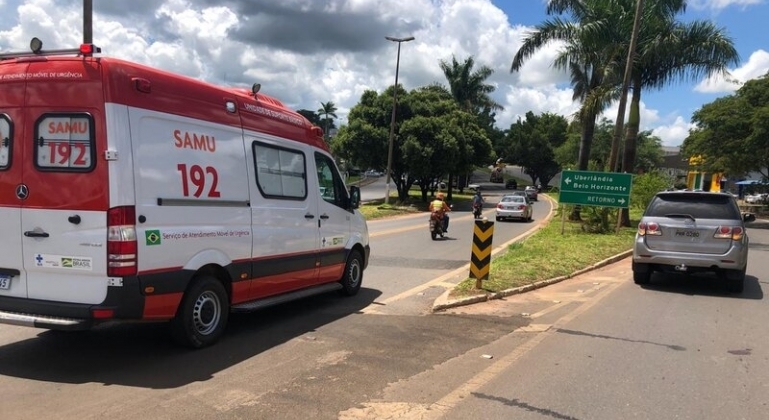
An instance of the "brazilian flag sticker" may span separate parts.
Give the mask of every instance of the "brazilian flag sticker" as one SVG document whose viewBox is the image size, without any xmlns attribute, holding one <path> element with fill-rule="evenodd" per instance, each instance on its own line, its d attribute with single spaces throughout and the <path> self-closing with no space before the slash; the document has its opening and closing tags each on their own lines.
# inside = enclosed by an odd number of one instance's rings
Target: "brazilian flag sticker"
<svg viewBox="0 0 769 420">
<path fill-rule="evenodd" d="M 149 246 L 156 245 L 160 245 L 161 243 L 161 238 L 160 231 L 158 230 L 147 230 L 145 233 L 146 245 Z"/>
</svg>

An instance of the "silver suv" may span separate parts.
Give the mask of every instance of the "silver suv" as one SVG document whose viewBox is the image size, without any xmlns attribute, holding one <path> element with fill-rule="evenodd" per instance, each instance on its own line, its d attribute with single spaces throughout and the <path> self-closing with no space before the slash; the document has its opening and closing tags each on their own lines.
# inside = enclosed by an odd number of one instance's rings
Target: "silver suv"
<svg viewBox="0 0 769 420">
<path fill-rule="evenodd" d="M 657 193 L 648 206 L 639 224 L 634 244 L 632 267 L 635 284 L 647 284 L 653 271 L 687 273 L 708 271 L 714 272 L 724 279 L 730 292 L 739 293 L 743 291 L 747 262 L 749 241 L 745 228 L 745 222 L 756 220 L 753 214 L 742 215 L 736 202 L 731 195 L 719 193 L 674 191 Z"/>
</svg>

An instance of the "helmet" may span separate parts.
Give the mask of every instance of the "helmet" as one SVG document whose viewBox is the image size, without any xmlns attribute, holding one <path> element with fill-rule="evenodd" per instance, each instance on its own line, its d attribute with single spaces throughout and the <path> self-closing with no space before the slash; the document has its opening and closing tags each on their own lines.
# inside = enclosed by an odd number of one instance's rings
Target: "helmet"
<svg viewBox="0 0 769 420">
<path fill-rule="evenodd" d="M 437 199 L 442 200 L 444 199 L 444 194 L 441 192 L 439 192 L 436 196 Z"/>
</svg>

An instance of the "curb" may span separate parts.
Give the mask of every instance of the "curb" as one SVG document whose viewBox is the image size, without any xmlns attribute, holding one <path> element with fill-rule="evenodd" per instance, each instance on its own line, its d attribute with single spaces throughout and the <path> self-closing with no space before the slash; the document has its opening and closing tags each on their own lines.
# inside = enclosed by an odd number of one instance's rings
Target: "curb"
<svg viewBox="0 0 769 420">
<path fill-rule="evenodd" d="M 438 312 L 446 309 L 484 302 L 494 299 L 500 299 L 509 296 L 523 293 L 534 290 L 569 279 L 594 270 L 620 261 L 632 255 L 632 249 L 620 253 L 610 257 L 584 268 L 577 270 L 570 274 L 536 282 L 522 286 L 493 293 L 485 293 L 457 299 L 449 299 L 449 294 L 454 289 L 448 289 L 434 301 L 431 312 Z M 516 242 L 522 238 L 516 238 L 509 242 Z M 505 248 L 510 244 L 508 243 L 504 245 Z M 533 231 L 539 230 L 538 228 Z"/>
</svg>

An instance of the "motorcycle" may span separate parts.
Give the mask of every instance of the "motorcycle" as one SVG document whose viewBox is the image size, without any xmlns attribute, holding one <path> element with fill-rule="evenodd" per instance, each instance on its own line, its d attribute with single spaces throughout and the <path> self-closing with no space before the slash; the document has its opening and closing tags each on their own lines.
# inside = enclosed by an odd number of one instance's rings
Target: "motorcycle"
<svg viewBox="0 0 769 420">
<path fill-rule="evenodd" d="M 473 214 L 475 219 L 480 219 L 482 216 L 482 205 L 480 204 L 473 204 Z"/>
<path fill-rule="evenodd" d="M 439 236 L 442 238 L 444 237 L 443 222 L 443 214 L 439 212 L 431 212 L 429 223 L 429 230 L 431 235 L 431 239 L 434 240 Z"/>
</svg>

